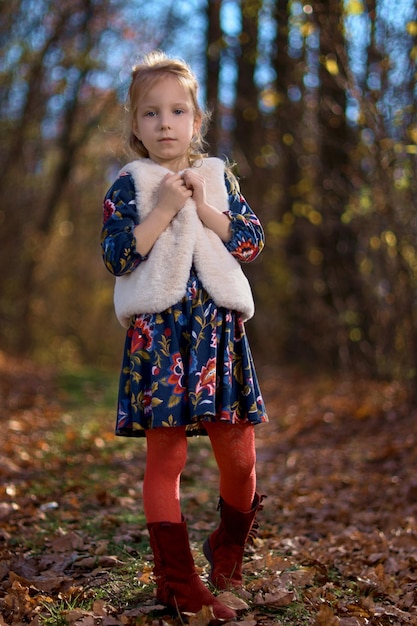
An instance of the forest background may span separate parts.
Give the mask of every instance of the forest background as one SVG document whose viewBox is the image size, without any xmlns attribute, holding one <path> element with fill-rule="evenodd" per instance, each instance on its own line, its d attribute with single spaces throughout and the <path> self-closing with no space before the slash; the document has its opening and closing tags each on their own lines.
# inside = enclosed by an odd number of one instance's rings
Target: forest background
<svg viewBox="0 0 417 626">
<path fill-rule="evenodd" d="M 244 557 L 247 610 L 239 614 L 239 624 L 250 626 L 409 626 L 417 620 L 416 436 L 417 344 L 416 292 L 417 288 L 416 207 L 417 110 L 416 106 L 417 0 L 58 0 L 0 0 L 0 424 L 0 624 L 58 626 L 62 624 L 145 625 L 185 623 L 156 604 L 150 552 L 141 503 L 145 447 L 113 435 L 117 380 L 124 333 L 113 313 L 113 278 L 101 263 L 100 237 L 103 197 L 122 165 L 131 158 L 124 146 L 125 101 L 132 63 L 156 47 L 190 62 L 202 85 L 201 100 L 213 113 L 208 138 L 212 153 L 237 161 L 242 190 L 265 227 L 267 246 L 258 260 L 244 267 L 254 289 L 257 313 L 247 325 L 270 418 L 257 432 L 258 486 L 267 496 L 257 540 Z M 182 483 L 182 503 L 200 573 L 208 575 L 200 544 L 217 521 L 218 484 L 209 442 L 201 438 L 189 445 L 188 467 Z M 192 624 L 208 624 L 210 617 L 197 615 Z"/>
<path fill-rule="evenodd" d="M 417 115 L 416 102 L 417 10 L 416 0 L 334 0 L 305 2 L 298 0 L 192 0 L 149 2 L 142 0 L 12 0 L 0 3 L 0 37 L 3 59 L 0 74 L 0 197 L 0 346 L 4 352 L 30 356 L 43 364 L 90 363 L 104 367 L 118 365 L 124 335 L 113 314 L 113 278 L 104 270 L 99 243 L 102 198 L 123 163 L 130 158 L 124 147 L 125 98 L 132 64 L 147 52 L 158 47 L 191 63 L 202 85 L 202 104 L 213 112 L 208 138 L 211 153 L 237 161 L 243 193 L 264 224 L 268 245 L 258 261 L 245 267 L 255 294 L 257 314 L 247 327 L 255 354 L 266 364 L 294 363 L 391 380 L 417 381 L 416 280 Z"/>
</svg>

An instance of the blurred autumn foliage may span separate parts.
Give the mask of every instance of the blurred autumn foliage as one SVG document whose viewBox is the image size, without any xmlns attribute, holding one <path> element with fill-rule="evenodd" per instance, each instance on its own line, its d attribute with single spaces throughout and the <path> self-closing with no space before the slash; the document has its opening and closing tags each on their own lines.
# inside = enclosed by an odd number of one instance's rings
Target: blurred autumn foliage
<svg viewBox="0 0 417 626">
<path fill-rule="evenodd" d="M 118 169 L 126 159 L 121 134 L 128 68 L 137 55 L 158 46 L 187 57 L 198 69 L 207 103 L 213 114 L 209 136 L 212 154 L 226 154 L 237 162 L 244 193 L 266 227 L 267 248 L 259 260 L 246 268 L 255 292 L 258 313 L 249 327 L 255 351 L 268 363 L 296 362 L 391 380 L 408 380 L 415 389 L 417 349 L 416 298 L 417 259 L 416 176 L 417 133 L 416 102 L 417 17 L 414 0 L 392 3 L 373 0 L 302 0 L 261 0 L 149 3 L 139 0 L 38 0 L 12 0 L 0 4 L 0 39 L 4 58 L 0 72 L 0 261 L 0 342 L 6 352 L 29 354 L 46 362 L 94 362 L 106 365 L 118 358 L 122 333 L 114 319 L 112 307 L 112 280 L 101 264 L 99 242 L 102 197 Z"/>
</svg>

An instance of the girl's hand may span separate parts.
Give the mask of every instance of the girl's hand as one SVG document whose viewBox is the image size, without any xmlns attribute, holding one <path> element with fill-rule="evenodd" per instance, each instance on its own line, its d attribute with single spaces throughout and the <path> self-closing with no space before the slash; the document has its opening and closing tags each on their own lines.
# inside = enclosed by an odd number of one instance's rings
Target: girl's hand
<svg viewBox="0 0 417 626">
<path fill-rule="evenodd" d="M 134 228 L 134 235 L 136 239 L 136 251 L 143 256 L 149 254 L 155 242 L 178 212 L 182 209 L 187 199 L 191 197 L 192 191 L 186 187 L 184 180 L 180 174 L 167 174 L 162 180 L 158 192 L 158 197 L 156 205 L 143 221 Z"/>
<path fill-rule="evenodd" d="M 192 197 L 196 205 L 197 213 L 202 223 L 216 233 L 224 242 L 228 242 L 231 237 L 231 232 L 230 221 L 227 215 L 218 211 L 216 208 L 207 202 L 206 193 L 206 183 L 204 178 L 194 170 L 188 169 L 184 171 L 183 176 L 186 186 L 192 193 Z"/>
<path fill-rule="evenodd" d="M 204 178 L 194 170 L 188 169 L 183 172 L 183 176 L 184 182 L 186 186 L 192 193 L 192 197 L 195 203 L 197 208 L 197 212 L 199 212 L 201 207 L 207 204 L 206 197 L 206 183 Z"/>
<path fill-rule="evenodd" d="M 187 199 L 192 196 L 192 190 L 188 189 L 182 175 L 176 173 L 174 174 L 167 174 L 162 180 L 158 192 L 158 200 L 154 211 L 163 213 L 172 219 L 181 209 L 184 205 Z"/>
</svg>

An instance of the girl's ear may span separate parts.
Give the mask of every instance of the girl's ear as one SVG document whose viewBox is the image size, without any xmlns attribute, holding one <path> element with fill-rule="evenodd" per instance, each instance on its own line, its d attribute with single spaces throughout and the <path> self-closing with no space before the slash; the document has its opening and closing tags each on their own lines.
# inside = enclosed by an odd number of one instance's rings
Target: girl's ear
<svg viewBox="0 0 417 626">
<path fill-rule="evenodd" d="M 194 121 L 193 130 L 194 134 L 198 134 L 201 129 L 202 123 L 202 117 L 201 115 L 197 115 L 194 117 Z"/>
<path fill-rule="evenodd" d="M 136 138 L 140 141 L 139 131 L 137 121 L 135 116 L 132 120 L 132 131 Z"/>
</svg>

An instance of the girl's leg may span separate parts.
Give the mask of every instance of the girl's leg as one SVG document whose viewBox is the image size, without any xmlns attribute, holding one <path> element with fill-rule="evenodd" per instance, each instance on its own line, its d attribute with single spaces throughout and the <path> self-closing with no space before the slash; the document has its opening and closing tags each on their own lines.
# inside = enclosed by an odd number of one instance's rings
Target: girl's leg
<svg viewBox="0 0 417 626">
<path fill-rule="evenodd" d="M 245 545 L 252 530 L 257 527 L 256 514 L 262 507 L 263 497 L 256 493 L 256 473 L 255 469 L 256 457 L 253 425 L 210 423 L 205 425 L 211 440 L 220 473 L 220 525 L 204 543 L 204 553 L 211 566 L 210 579 L 213 584 L 220 589 L 241 587 L 242 582 L 242 565 Z"/>
<path fill-rule="evenodd" d="M 204 424 L 210 438 L 220 475 L 220 495 L 229 505 L 241 511 L 249 511 L 252 505 L 256 488 L 256 456 L 254 426 L 250 424 L 236 424 L 208 422 Z"/>
<path fill-rule="evenodd" d="M 157 599 L 178 611 L 196 613 L 204 606 L 211 606 L 215 617 L 222 621 L 234 619 L 236 615 L 235 611 L 221 604 L 204 585 L 196 570 L 190 548 L 186 524 L 181 515 L 179 490 L 181 474 L 185 466 L 187 449 L 187 441 L 184 428 L 161 428 L 146 431 L 147 443 L 147 459 L 143 491 L 144 507 L 154 559 L 154 573 L 157 584 Z"/>
<path fill-rule="evenodd" d="M 180 503 L 180 478 L 185 466 L 187 454 L 187 441 L 184 427 L 166 428 L 160 427 L 146 431 L 147 449 L 146 467 L 143 488 L 144 511 L 147 523 L 166 522 L 180 523 L 182 519 Z"/>
</svg>

